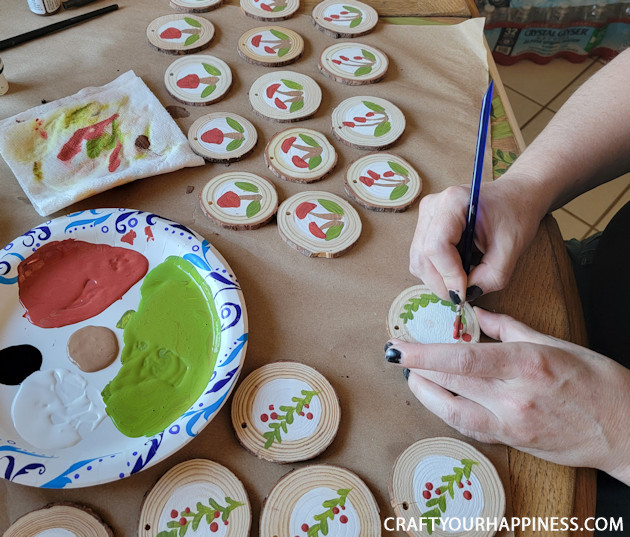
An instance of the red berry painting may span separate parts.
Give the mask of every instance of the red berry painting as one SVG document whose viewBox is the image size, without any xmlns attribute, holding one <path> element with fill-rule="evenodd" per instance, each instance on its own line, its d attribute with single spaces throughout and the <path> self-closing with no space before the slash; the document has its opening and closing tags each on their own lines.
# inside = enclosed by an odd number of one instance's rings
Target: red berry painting
<svg viewBox="0 0 630 537">
<path fill-rule="evenodd" d="M 406 194 L 409 190 L 410 174 L 406 168 L 396 162 L 390 161 L 386 161 L 387 171 L 375 170 L 369 167 L 359 176 L 359 181 L 367 188 L 378 191 L 379 187 L 386 190 L 388 199 L 392 201 L 398 200 Z"/>
<path fill-rule="evenodd" d="M 364 15 L 362 10 L 356 7 L 342 4 L 336 4 L 329 7 L 324 14 L 324 20 L 329 23 L 341 26 L 345 26 L 351 28 L 357 28 L 363 21 Z"/>
<path fill-rule="evenodd" d="M 189 532 L 191 536 L 202 529 L 209 529 L 211 534 L 219 531 L 220 525 L 225 526 L 229 525 L 229 519 L 232 511 L 246 504 L 236 501 L 229 497 L 224 497 L 223 505 L 212 498 L 208 498 L 205 502 L 198 501 L 189 506 L 182 507 L 181 510 L 176 509 L 172 509 L 169 515 L 171 520 L 165 523 L 167 528 L 157 533 L 156 537 L 181 537 Z"/>
<path fill-rule="evenodd" d="M 353 129 L 359 131 L 368 133 L 377 138 L 381 137 L 389 133 L 392 127 L 389 116 L 385 108 L 380 105 L 370 101 L 363 100 L 362 103 L 366 111 L 358 114 L 348 116 L 342 124 L 349 129 Z"/>
</svg>

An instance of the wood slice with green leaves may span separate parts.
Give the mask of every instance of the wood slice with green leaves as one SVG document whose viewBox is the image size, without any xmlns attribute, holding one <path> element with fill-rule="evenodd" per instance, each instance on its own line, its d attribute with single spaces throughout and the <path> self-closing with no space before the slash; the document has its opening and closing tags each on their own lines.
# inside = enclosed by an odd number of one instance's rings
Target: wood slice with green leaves
<svg viewBox="0 0 630 537">
<path fill-rule="evenodd" d="M 337 38 L 343 37 L 350 38 L 357 37 L 369 33 L 374 29 L 378 22 L 378 12 L 373 8 L 365 3 L 354 0 L 325 0 L 314 7 L 312 14 L 312 19 L 315 26 L 320 30 L 332 37 Z"/>
<path fill-rule="evenodd" d="M 217 102 L 225 97 L 232 84 L 232 72 L 227 63 L 217 57 L 209 55 L 190 55 L 175 60 L 166 70 L 164 80 L 167 91 L 176 100 L 184 104 L 195 106 L 204 106 Z"/>
<path fill-rule="evenodd" d="M 254 371 L 241 383 L 234 396 L 232 406 L 232 423 L 238 439 L 244 448 L 259 458 L 274 462 L 285 463 L 311 459 L 324 451 L 334 439 L 338 429 L 340 418 L 340 406 L 335 391 L 325 377 L 311 367 L 295 362 L 276 362 L 264 366 Z"/>
<path fill-rule="evenodd" d="M 291 29 L 279 26 L 265 26 L 251 29 L 242 34 L 238 42 L 238 53 L 243 59 L 252 64 L 271 67 L 277 67 L 287 65 L 296 61 L 302 56 L 304 49 L 304 40 L 301 35 Z"/>
<path fill-rule="evenodd" d="M 334 44 L 324 50 L 320 56 L 318 67 L 324 75 L 338 82 L 348 85 L 357 85 L 372 84 L 378 82 L 384 78 L 390 65 L 387 55 L 379 49 L 369 45 L 351 42 L 343 42 Z"/>
<path fill-rule="evenodd" d="M 92 509 L 78 504 L 62 502 L 64 503 L 54 503 L 21 516 L 3 533 L 3 537 L 16 537 L 37 536 L 41 534 L 52 535 L 71 535 L 91 537 L 114 537 L 112 530 Z"/>
<path fill-rule="evenodd" d="M 223 0 L 170 0 L 170 6 L 178 12 L 187 13 L 201 13 L 213 10 L 219 7 L 223 4 Z"/>
<path fill-rule="evenodd" d="M 321 464 L 302 467 L 287 474 L 276 484 L 264 501 L 260 522 L 260 537 L 320 537 L 340 535 L 380 537 L 382 524 L 380 519 L 378 506 L 371 491 L 357 475 L 342 467 Z"/>
<path fill-rule="evenodd" d="M 348 145 L 360 149 L 380 150 L 389 147 L 395 143 L 404 132 L 406 125 L 406 120 L 401 110 L 391 102 L 381 98 L 370 96 L 354 96 L 343 101 L 332 111 L 332 130 L 335 137 Z"/>
<path fill-rule="evenodd" d="M 240 5 L 243 12 L 248 16 L 260 21 L 276 21 L 285 20 L 293 16 L 300 6 L 300 0 L 240 0 Z"/>
<path fill-rule="evenodd" d="M 379 211 L 401 212 L 407 210 L 419 196 L 422 190 L 422 181 L 416 170 L 406 161 L 399 156 L 392 153 L 385 153 L 380 152 L 369 154 L 354 161 L 347 168 L 345 174 L 345 191 L 362 206 L 372 210 Z"/>
<path fill-rule="evenodd" d="M 144 498 L 138 525 L 137 537 L 192 537 L 217 533 L 226 537 L 243 537 L 249 534 L 251 523 L 251 508 L 247 494 L 241 481 L 227 468 L 215 462 L 204 459 L 192 459 L 174 466 L 163 475 Z"/>
<path fill-rule="evenodd" d="M 438 437 L 418 441 L 405 450 L 397 459 L 392 470 L 389 489 L 391 503 L 397 516 L 405 521 L 403 528 L 410 537 L 444 537 L 464 534 L 468 537 L 491 537 L 497 532 L 491 525 L 479 526 L 475 524 L 477 519 L 500 521 L 504 515 L 506 502 L 503 484 L 492 462 L 478 450 L 466 443 L 452 438 Z M 440 525 L 440 519 L 447 521 L 445 526 Z"/>
<path fill-rule="evenodd" d="M 268 223 L 276 213 L 278 205 L 278 195 L 274 185 L 268 179 L 252 173 L 235 171 L 221 174 L 209 180 L 201 191 L 199 197 L 202 210 L 210 220 L 223 227 L 236 230 L 247 230 L 256 229 Z"/>
<path fill-rule="evenodd" d="M 254 125 L 247 119 L 237 114 L 225 112 L 217 112 L 202 116 L 195 121 L 188 131 L 188 140 L 193 151 L 208 161 L 213 162 L 233 162 L 244 158 L 250 154 L 256 146 L 258 135 Z"/>
<path fill-rule="evenodd" d="M 179 55 L 196 53 L 208 47 L 213 39 L 215 32 L 214 25 L 207 19 L 199 15 L 192 14 L 188 15 L 180 14 L 160 16 L 148 25 L 146 32 L 150 45 L 160 52 Z"/>
</svg>

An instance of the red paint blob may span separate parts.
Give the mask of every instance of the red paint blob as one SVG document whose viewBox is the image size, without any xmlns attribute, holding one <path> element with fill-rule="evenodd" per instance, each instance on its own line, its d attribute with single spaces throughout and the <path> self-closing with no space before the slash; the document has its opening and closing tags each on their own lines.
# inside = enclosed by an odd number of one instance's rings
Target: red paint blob
<svg viewBox="0 0 630 537">
<path fill-rule="evenodd" d="M 470 334 L 466 333 L 465 332 L 462 336 L 463 341 L 468 342 L 470 342 L 472 340 L 472 336 Z"/>
<path fill-rule="evenodd" d="M 426 483 L 425 486 L 426 489 L 430 491 L 431 490 L 433 489 L 433 484 L 431 483 Z"/>
<path fill-rule="evenodd" d="M 313 415 L 313 414 L 309 412 L 310 413 L 307 413 L 306 417 L 308 420 L 312 420 L 314 416 Z"/>
<path fill-rule="evenodd" d="M 274 410 L 274 405 L 269 405 L 269 407 L 268 407 L 270 411 Z"/>
<path fill-rule="evenodd" d="M 427 490 L 424 490 L 422 494 L 424 498 L 428 500 L 429 499 L 431 498 L 431 492 Z"/>
<path fill-rule="evenodd" d="M 214 518 L 218 518 L 221 514 L 220 511 L 216 510 L 213 514 Z"/>
<path fill-rule="evenodd" d="M 278 418 L 278 414 L 274 412 L 273 411 L 270 415 L 270 418 L 273 420 L 277 420 Z"/>
<path fill-rule="evenodd" d="M 333 513 L 336 514 L 340 513 L 339 512 L 339 508 L 338 507 L 334 507 L 333 509 Z"/>
<path fill-rule="evenodd" d="M 441 490 L 439 487 L 438 489 L 435 490 L 437 491 L 435 491 L 437 495 L 440 495 L 442 491 Z"/>
<path fill-rule="evenodd" d="M 178 512 L 177 510 L 172 510 L 171 513 L 171 518 L 175 519 L 176 518 L 177 518 L 179 513 Z"/>
<path fill-rule="evenodd" d="M 182 526 L 186 525 L 186 518 L 182 517 L 179 520 L 179 524 Z"/>
<path fill-rule="evenodd" d="M 261 421 L 265 423 L 266 422 L 268 421 L 269 417 L 267 414 L 262 414 L 260 417 Z"/>
<path fill-rule="evenodd" d="M 302 531 L 307 532 L 309 528 L 309 525 L 305 523 L 303 525 L 302 523 L 301 529 Z"/>
<path fill-rule="evenodd" d="M 464 491 L 463 496 L 466 500 L 471 500 L 472 496 L 471 492 L 467 490 L 468 491 Z"/>
<path fill-rule="evenodd" d="M 212 522 L 210 525 L 210 531 L 213 532 L 217 532 L 218 530 L 218 524 L 216 522 Z"/>
<path fill-rule="evenodd" d="M 339 518 L 339 522 L 343 524 L 345 524 L 349 521 L 348 520 L 347 516 L 343 515 L 342 514 Z"/>
</svg>

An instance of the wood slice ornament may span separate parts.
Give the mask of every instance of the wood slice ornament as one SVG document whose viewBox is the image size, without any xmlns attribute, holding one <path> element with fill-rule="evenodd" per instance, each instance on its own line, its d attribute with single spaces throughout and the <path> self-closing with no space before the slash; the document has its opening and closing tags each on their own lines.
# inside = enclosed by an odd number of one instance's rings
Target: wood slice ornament
<svg viewBox="0 0 630 537">
<path fill-rule="evenodd" d="M 290 29 L 278 26 L 265 26 L 251 29 L 242 34 L 238 42 L 238 52 L 241 57 L 248 62 L 257 65 L 275 67 L 287 65 L 296 61 L 302 56 L 304 49 L 304 40 L 301 35 Z"/>
<path fill-rule="evenodd" d="M 205 115 L 197 119 L 190 128 L 188 132 L 188 140 L 193 151 L 208 161 L 213 162 L 231 162 L 239 160 L 247 156 L 254 148 L 257 142 L 258 134 L 253 124 L 243 117 L 229 112 L 218 112 Z"/>
<path fill-rule="evenodd" d="M 419 197 L 422 189 L 422 181 L 419 175 L 407 161 L 392 153 L 377 152 L 367 155 L 358 159 L 349 165 L 345 173 L 345 191 L 362 206 L 372 210 L 379 211 L 401 212 L 409 208 L 414 201 Z"/>
<path fill-rule="evenodd" d="M 247 15 L 255 19 L 265 21 L 275 21 L 288 19 L 300 8 L 300 0 L 240 0 L 240 5 L 243 12 Z"/>
<path fill-rule="evenodd" d="M 484 520 L 501 520 L 505 512 L 505 492 L 500 478 L 494 466 L 483 454 L 468 444 L 452 438 L 433 438 L 420 441 L 412 445 L 399 456 L 394 465 L 390 482 L 390 499 L 396 515 L 407 522 L 404 526 L 406 533 L 413 537 L 427 536 L 438 537 L 466 536 L 471 537 L 490 537 L 497 532 L 490 527 L 484 531 L 476 527 L 475 521 L 480 517 Z M 430 522 L 429 517 L 441 518 L 449 521 L 443 526 Z"/>
<path fill-rule="evenodd" d="M 278 231 L 285 242 L 305 255 L 312 257 L 319 257 L 332 258 L 341 256 L 352 248 L 360 236 L 362 227 L 360 218 L 356 210 L 347 202 L 338 196 L 328 192 L 318 191 L 308 191 L 294 195 L 283 202 L 278 209 L 277 218 Z"/>
<path fill-rule="evenodd" d="M 286 463 L 310 459 L 322 453 L 332 442 L 338 430 L 340 418 L 340 406 L 336 393 L 326 378 L 314 369 L 303 364 L 291 362 L 279 362 L 266 365 L 254 371 L 242 382 L 234 396 L 232 406 L 232 423 L 239 441 L 243 447 L 259 458 L 273 462 Z"/>
<path fill-rule="evenodd" d="M 167 90 L 174 99 L 184 104 L 196 106 L 203 106 L 217 102 L 225 97 L 232 84 L 232 73 L 230 67 L 222 60 L 216 57 L 208 55 L 191 55 L 175 60 L 166 70 L 164 79 Z"/>
<path fill-rule="evenodd" d="M 260 522 L 260 537 L 320 537 L 325 535 L 338 536 L 360 536 L 381 537 L 381 523 L 378 506 L 371 491 L 359 477 L 345 468 L 329 465 L 311 465 L 293 471 L 284 476 L 275 486 L 264 501 Z"/>
<path fill-rule="evenodd" d="M 204 459 L 194 459 L 179 464 L 166 472 L 149 492 L 144 500 L 138 525 L 137 537 L 154 537 L 158 535 L 168 537 L 187 534 L 194 536 L 198 530 L 201 535 L 220 535 L 226 537 L 243 537 L 249 535 L 251 520 L 251 509 L 248 497 L 242 483 L 230 470 L 215 462 Z"/>
<path fill-rule="evenodd" d="M 209 20 L 197 15 L 174 14 L 158 17 L 149 24 L 146 32 L 150 45 L 159 51 L 170 54 L 190 54 L 198 52 L 208 47 L 214 36 L 215 32 L 214 26 Z"/>
<path fill-rule="evenodd" d="M 197 13 L 208 12 L 221 6 L 224 0 L 170 0 L 170 6 L 177 11 L 185 13 Z"/>
<path fill-rule="evenodd" d="M 358 43 L 344 43 L 335 44 L 325 49 L 321 54 L 318 66 L 322 73 L 333 80 L 348 85 L 359 85 L 376 83 L 384 78 L 390 65 L 387 55 L 375 47 Z"/>
<path fill-rule="evenodd" d="M 273 184 L 268 180 L 258 175 L 247 172 L 227 172 L 212 178 L 204 187 L 200 193 L 200 202 L 203 211 L 212 221 L 225 228 L 237 230 L 249 230 L 261 227 L 270 221 L 276 213 L 278 205 L 278 194 Z"/>
<path fill-rule="evenodd" d="M 292 127 L 274 135 L 268 143 L 264 152 L 265 161 L 270 170 L 279 178 L 293 182 L 308 183 L 320 180 L 331 173 L 337 162 L 337 154 L 335 149 L 323 134 L 315 130 L 296 127 Z"/>
<path fill-rule="evenodd" d="M 322 97 L 322 91 L 318 84 L 310 77 L 300 73 L 289 71 L 276 71 L 263 75 L 252 84 L 249 94 L 250 103 L 256 113 L 268 119 L 279 122 L 293 122 L 306 119 L 314 115 L 321 103 Z"/>
<path fill-rule="evenodd" d="M 423 285 L 416 285 L 405 290 L 395 299 L 389 311 L 387 322 L 390 337 L 400 339 L 408 342 L 429 343 L 463 343 L 478 342 L 480 337 L 480 330 L 477 318 L 472 307 L 467 302 L 462 311 L 461 323 L 463 327 L 460 335 L 455 327 L 456 306 L 449 301 L 443 300 L 431 292 L 429 288 Z"/>
<path fill-rule="evenodd" d="M 114 537 L 113 532 L 94 511 L 86 507 L 70 503 L 55 503 L 34 511 L 29 512 L 17 520 L 4 532 L 3 537 L 27 537 L 34 536 L 67 537 Z"/>
<path fill-rule="evenodd" d="M 378 22 L 378 14 L 376 10 L 367 4 L 354 0 L 347 0 L 343 1 L 335 0 L 326 0 L 316 5 L 312 13 L 312 19 L 315 26 L 328 35 L 335 38 L 343 37 L 352 38 L 370 33 L 374 28 Z"/>
<path fill-rule="evenodd" d="M 406 124 L 405 118 L 401 110 L 392 103 L 382 98 L 366 96 L 354 96 L 343 101 L 332 111 L 332 132 L 337 139 L 355 148 L 378 150 L 392 146 L 404 132 Z"/>
</svg>

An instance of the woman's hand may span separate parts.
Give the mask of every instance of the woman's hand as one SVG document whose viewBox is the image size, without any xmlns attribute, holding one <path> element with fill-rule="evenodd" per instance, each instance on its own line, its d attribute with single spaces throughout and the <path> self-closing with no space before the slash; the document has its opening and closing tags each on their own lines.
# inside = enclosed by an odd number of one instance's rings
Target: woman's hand
<svg viewBox="0 0 630 537">
<path fill-rule="evenodd" d="M 395 340 L 385 356 L 388 360 L 410 369 L 409 386 L 421 403 L 448 424 L 465 435 L 484 442 L 501 442 L 558 464 L 599 468 L 630 485 L 630 371 L 608 358 L 588 349 L 541 334 L 508 316 L 491 313 L 475 308 L 481 328 L 486 334 L 503 343 L 451 344 L 413 344 Z"/>
</svg>

